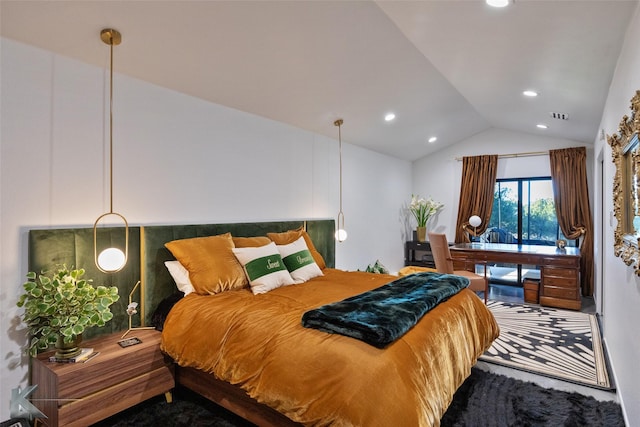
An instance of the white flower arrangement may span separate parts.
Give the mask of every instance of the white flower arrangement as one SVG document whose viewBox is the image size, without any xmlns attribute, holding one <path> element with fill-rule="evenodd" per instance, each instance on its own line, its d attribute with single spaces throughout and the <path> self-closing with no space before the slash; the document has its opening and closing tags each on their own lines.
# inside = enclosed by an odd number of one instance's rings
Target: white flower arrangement
<svg viewBox="0 0 640 427">
<path fill-rule="evenodd" d="M 409 206 L 409 210 L 415 218 L 417 222 L 417 227 L 426 227 L 426 225 L 431 216 L 432 216 L 445 205 L 441 203 L 436 201 L 435 201 L 430 197 L 427 199 L 414 195 L 413 195 Z"/>
</svg>

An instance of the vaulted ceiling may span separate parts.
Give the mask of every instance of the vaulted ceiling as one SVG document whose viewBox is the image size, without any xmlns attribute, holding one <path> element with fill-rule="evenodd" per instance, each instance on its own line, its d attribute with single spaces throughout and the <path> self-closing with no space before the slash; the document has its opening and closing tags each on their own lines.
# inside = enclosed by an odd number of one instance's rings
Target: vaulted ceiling
<svg viewBox="0 0 640 427">
<path fill-rule="evenodd" d="M 120 30 L 124 41 L 115 50 L 115 71 L 202 99 L 336 138 L 335 118 L 344 118 L 343 141 L 411 161 L 493 127 L 590 143 L 596 139 L 604 103 L 627 27 L 639 1 L 518 0 L 503 9 L 489 7 L 482 0 L 402 1 L 76 1 L 0 1 L 0 35 L 99 66 L 107 65 L 108 50 L 99 37 L 100 30 L 109 26 Z M 527 88 L 540 93 L 533 99 L 522 95 Z M 384 115 L 393 111 L 397 119 L 386 123 Z M 569 120 L 553 118 L 551 113 L 558 113 Z M 439 139 L 432 144 L 426 140 L 433 135 Z M 546 124 L 548 129 L 538 129 L 536 124 Z"/>
</svg>

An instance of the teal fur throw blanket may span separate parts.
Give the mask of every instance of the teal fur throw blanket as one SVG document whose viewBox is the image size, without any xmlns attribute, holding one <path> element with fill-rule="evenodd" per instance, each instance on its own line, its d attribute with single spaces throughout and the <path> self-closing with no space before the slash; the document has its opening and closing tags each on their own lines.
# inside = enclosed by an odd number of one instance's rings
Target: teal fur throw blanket
<svg viewBox="0 0 640 427">
<path fill-rule="evenodd" d="M 430 310 L 462 289 L 468 286 L 469 281 L 466 277 L 430 272 L 423 272 L 402 277 L 378 288 L 346 299 L 342 301 L 328 304 L 306 312 L 302 315 L 302 323 L 304 327 L 317 329 L 325 332 L 340 334 L 361 340 L 378 348 L 384 348 L 407 332 Z"/>
</svg>

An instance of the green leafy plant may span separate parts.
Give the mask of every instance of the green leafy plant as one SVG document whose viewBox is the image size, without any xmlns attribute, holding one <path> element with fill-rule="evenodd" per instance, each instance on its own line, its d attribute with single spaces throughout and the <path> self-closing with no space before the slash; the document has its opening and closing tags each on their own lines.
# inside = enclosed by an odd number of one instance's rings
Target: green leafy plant
<svg viewBox="0 0 640 427">
<path fill-rule="evenodd" d="M 365 271 L 367 272 L 381 274 L 388 274 L 389 272 L 383 264 L 378 260 L 376 260 L 374 264 L 370 265 L 368 265 Z"/>
<path fill-rule="evenodd" d="M 56 344 L 60 336 L 66 344 L 72 342 L 75 337 L 83 333 L 86 328 L 94 326 L 103 326 L 114 317 L 110 310 L 110 306 L 119 299 L 117 287 L 92 286 L 92 280 L 84 279 L 85 269 L 70 269 L 65 266 L 60 266 L 56 271 L 49 275 L 30 272 L 26 275 L 28 280 L 23 285 L 25 293 L 20 296 L 17 305 L 25 309 L 23 319 L 27 325 L 31 338 L 28 352 L 34 357 L 39 351 L 48 349 L 50 345 Z"/>
</svg>

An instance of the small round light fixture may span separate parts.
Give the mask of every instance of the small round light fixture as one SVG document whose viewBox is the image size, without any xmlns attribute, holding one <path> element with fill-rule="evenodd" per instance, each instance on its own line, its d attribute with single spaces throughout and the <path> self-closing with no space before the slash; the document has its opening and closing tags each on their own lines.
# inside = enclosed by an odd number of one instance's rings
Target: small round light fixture
<svg viewBox="0 0 640 427">
<path fill-rule="evenodd" d="M 394 120 L 396 116 L 395 115 L 394 113 L 387 113 L 385 116 L 385 121 L 389 122 L 390 121 Z"/>
<path fill-rule="evenodd" d="M 493 7 L 501 8 L 506 6 L 509 5 L 510 0 L 486 0 L 486 4 Z"/>
<path fill-rule="evenodd" d="M 524 92 L 523 90 L 523 95 L 529 97 L 537 97 L 539 93 L 533 90 L 525 90 Z"/>
<path fill-rule="evenodd" d="M 97 262 L 97 266 L 105 272 L 116 272 L 123 268 L 126 261 L 126 257 L 123 251 L 117 248 L 112 247 L 104 250 L 98 255 Z"/>
<path fill-rule="evenodd" d="M 433 143 L 437 141 L 437 137 L 433 136 L 429 138 L 428 141 L 429 143 Z"/>
<path fill-rule="evenodd" d="M 335 237 L 338 242 L 342 242 L 346 240 L 348 235 L 346 230 L 342 228 L 339 228 L 335 233 Z"/>
<path fill-rule="evenodd" d="M 542 124 L 537 124 L 536 127 L 542 129 L 546 129 L 549 127 L 545 124 L 544 124 L 540 123 Z"/>
<path fill-rule="evenodd" d="M 477 227 L 479 227 L 482 223 L 482 219 L 477 215 L 472 215 L 469 219 L 468 221 L 470 226 L 473 227 L 473 238 L 475 239 L 477 236 Z"/>
</svg>

